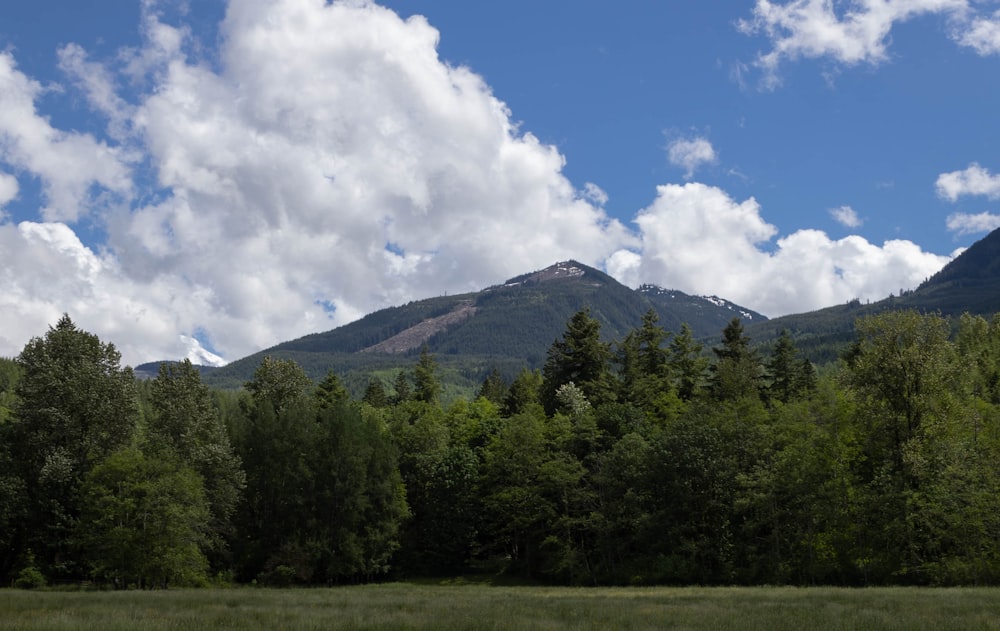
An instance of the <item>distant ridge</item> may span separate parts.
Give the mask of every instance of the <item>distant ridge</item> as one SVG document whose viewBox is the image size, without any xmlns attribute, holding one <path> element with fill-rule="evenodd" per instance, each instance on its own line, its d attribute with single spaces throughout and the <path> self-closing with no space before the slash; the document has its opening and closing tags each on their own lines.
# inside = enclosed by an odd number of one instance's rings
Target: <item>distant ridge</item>
<svg viewBox="0 0 1000 631">
<path fill-rule="evenodd" d="M 368 373 L 390 374 L 413 363 L 413 355 L 426 345 L 446 372 L 453 371 L 449 378 L 466 386 L 477 383 L 494 367 L 511 376 L 522 367 L 540 368 L 553 341 L 560 337 L 573 314 L 586 307 L 602 324 L 602 333 L 607 340 L 619 340 L 640 324 L 644 313 L 654 308 L 664 329 L 675 332 L 686 322 L 697 337 L 717 335 L 734 316 L 756 321 L 767 319 L 763 315 L 717 297 L 703 298 L 646 284 L 634 291 L 605 273 L 571 259 L 515 277 L 477 292 L 431 298 L 377 311 L 348 325 L 285 342 L 211 372 L 206 378 L 217 385 L 235 386 L 245 382 L 265 355 L 295 359 L 314 378 L 321 378 L 329 369 L 344 375 L 357 386 Z"/>
<path fill-rule="evenodd" d="M 910 309 L 926 313 L 939 313 L 946 316 L 959 316 L 964 313 L 989 317 L 1000 312 L 1000 230 L 995 230 L 975 243 L 914 290 L 901 292 L 899 296 L 892 295 L 876 302 L 866 303 L 856 300 L 840 305 L 805 313 L 784 316 L 760 323 L 753 323 L 746 327 L 747 333 L 758 343 L 769 343 L 785 328 L 791 332 L 801 350 L 815 362 L 835 361 L 841 350 L 854 338 L 854 323 L 858 317 L 893 310 Z"/>
</svg>

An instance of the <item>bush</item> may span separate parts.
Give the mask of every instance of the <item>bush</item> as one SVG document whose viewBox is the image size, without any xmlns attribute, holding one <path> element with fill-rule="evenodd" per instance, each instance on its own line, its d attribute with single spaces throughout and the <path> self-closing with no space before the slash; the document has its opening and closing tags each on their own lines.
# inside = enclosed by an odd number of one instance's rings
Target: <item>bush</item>
<svg viewBox="0 0 1000 631">
<path fill-rule="evenodd" d="M 43 574 L 33 565 L 29 565 L 20 571 L 14 582 L 14 586 L 19 589 L 32 589 L 46 587 L 46 580 Z"/>
</svg>

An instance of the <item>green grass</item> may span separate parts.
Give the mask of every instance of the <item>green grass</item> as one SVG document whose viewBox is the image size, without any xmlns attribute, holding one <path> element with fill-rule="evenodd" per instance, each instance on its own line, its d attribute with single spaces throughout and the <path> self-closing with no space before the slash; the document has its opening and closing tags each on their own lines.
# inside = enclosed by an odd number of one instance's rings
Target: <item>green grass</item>
<svg viewBox="0 0 1000 631">
<path fill-rule="evenodd" d="M 278 590 L 254 588 L 115 592 L 73 592 L 0 590 L 0 629 L 86 629 L 99 630 L 300 629 L 569 630 L 586 629 L 667 630 L 759 630 L 884 629 L 940 631 L 1000 628 L 1000 588 L 933 589 L 907 588 L 842 589 L 834 588 L 591 588 L 499 587 L 467 584 L 428 585 L 394 584 L 324 589 Z"/>
</svg>

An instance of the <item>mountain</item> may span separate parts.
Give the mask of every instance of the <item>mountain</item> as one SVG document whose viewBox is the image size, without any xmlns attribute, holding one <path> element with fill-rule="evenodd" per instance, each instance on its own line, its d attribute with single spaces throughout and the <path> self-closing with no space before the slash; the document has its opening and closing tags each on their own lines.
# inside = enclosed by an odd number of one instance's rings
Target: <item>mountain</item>
<svg viewBox="0 0 1000 631">
<path fill-rule="evenodd" d="M 788 329 L 802 352 L 813 361 L 820 363 L 835 360 L 841 350 L 853 339 L 855 320 L 859 317 L 891 310 L 911 309 L 926 313 L 939 313 L 945 316 L 959 316 L 964 313 L 990 317 L 1000 311 L 1000 230 L 995 230 L 974 244 L 914 290 L 901 292 L 900 296 L 891 296 L 876 302 L 862 304 L 859 300 L 810 312 L 785 316 L 746 325 L 744 330 L 756 343 L 765 344 L 776 338 L 783 329 Z"/>
<path fill-rule="evenodd" d="M 561 337 L 571 316 L 585 306 L 600 323 L 606 340 L 619 340 L 640 324 L 643 313 L 655 308 L 663 328 L 674 332 L 686 321 L 696 337 L 716 336 L 735 315 L 749 321 L 767 320 L 760 314 L 717 297 L 698 297 L 649 285 L 632 290 L 606 274 L 575 261 L 565 261 L 473 293 L 435 297 L 377 311 L 357 321 L 332 330 L 288 341 L 204 374 L 206 383 L 220 387 L 235 387 L 248 380 L 264 356 L 295 359 L 312 378 L 321 378 L 329 369 L 341 374 L 354 394 L 363 391 L 370 374 L 382 376 L 389 385 L 400 368 L 410 368 L 423 345 L 436 357 L 447 390 L 469 392 L 494 368 L 510 378 L 522 367 L 540 368 L 553 341 Z"/>
</svg>

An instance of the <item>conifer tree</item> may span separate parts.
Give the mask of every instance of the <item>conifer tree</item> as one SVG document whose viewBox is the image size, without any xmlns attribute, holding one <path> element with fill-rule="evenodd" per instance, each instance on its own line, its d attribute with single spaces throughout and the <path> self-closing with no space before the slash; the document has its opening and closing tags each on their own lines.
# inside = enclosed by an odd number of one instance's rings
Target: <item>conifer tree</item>
<svg viewBox="0 0 1000 631">
<path fill-rule="evenodd" d="M 542 403 L 547 414 L 553 414 L 558 408 L 559 403 L 556 394 L 560 386 L 573 382 L 584 394 L 589 402 L 595 407 L 613 400 L 614 396 L 609 364 L 611 346 L 600 339 L 601 323 L 590 315 L 589 309 L 583 309 L 572 317 L 561 340 L 555 341 L 549 349 L 543 371 Z"/>
<path fill-rule="evenodd" d="M 425 344 L 421 351 L 420 357 L 414 371 L 414 382 L 415 388 L 413 397 L 417 400 L 429 403 L 437 403 L 441 392 L 441 384 L 437 375 L 437 365 L 433 355 L 429 351 Z"/>
</svg>

